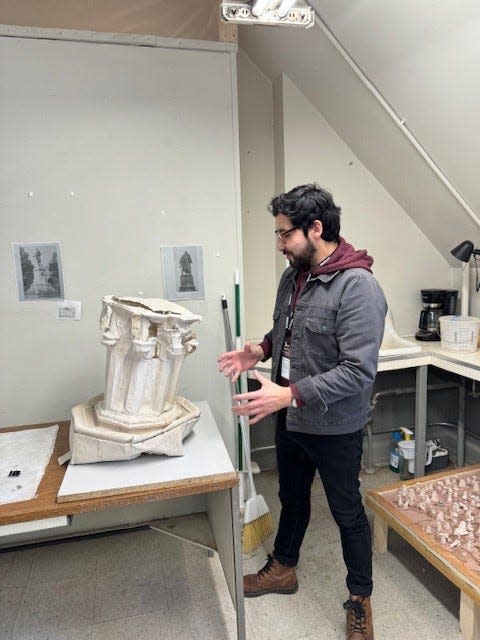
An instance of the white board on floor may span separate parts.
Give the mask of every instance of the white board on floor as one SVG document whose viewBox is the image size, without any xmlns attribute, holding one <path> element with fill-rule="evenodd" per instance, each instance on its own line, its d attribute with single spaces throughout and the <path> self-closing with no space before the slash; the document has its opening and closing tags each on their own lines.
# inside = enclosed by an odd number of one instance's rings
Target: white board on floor
<svg viewBox="0 0 480 640">
<path fill-rule="evenodd" d="M 113 495 L 154 485 L 235 472 L 233 466 L 207 402 L 199 402 L 195 405 L 201 410 L 201 415 L 193 431 L 184 441 L 184 455 L 178 457 L 143 455 L 131 461 L 104 462 L 88 464 L 69 465 L 58 494 L 58 501 L 98 495 Z"/>
</svg>

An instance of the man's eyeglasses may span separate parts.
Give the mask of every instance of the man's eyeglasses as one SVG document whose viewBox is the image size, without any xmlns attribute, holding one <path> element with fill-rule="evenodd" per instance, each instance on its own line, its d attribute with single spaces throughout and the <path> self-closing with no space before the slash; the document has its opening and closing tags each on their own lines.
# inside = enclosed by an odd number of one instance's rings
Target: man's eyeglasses
<svg viewBox="0 0 480 640">
<path fill-rule="evenodd" d="M 300 228 L 299 226 L 295 226 L 285 230 L 278 229 L 274 231 L 275 234 L 277 239 L 279 239 L 282 243 L 286 243 L 289 238 L 294 231 Z"/>
</svg>

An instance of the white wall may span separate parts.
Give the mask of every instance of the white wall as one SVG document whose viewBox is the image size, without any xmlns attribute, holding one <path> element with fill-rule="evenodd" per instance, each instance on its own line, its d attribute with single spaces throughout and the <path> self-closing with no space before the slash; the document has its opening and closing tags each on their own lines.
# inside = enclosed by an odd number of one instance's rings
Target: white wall
<svg viewBox="0 0 480 640">
<path fill-rule="evenodd" d="M 243 262 L 245 314 L 245 327 L 244 332 L 247 339 L 262 339 L 264 334 L 271 328 L 271 318 L 276 293 L 274 225 L 272 215 L 267 211 L 267 206 L 274 193 L 273 122 L 273 107 L 272 84 L 241 50 L 237 58 L 238 78 L 239 109 L 240 160 L 242 199 Z"/>
<path fill-rule="evenodd" d="M 0 175 L 2 246 L 0 257 L 2 277 L 0 284 L 2 373 L 0 385 L 0 425 L 5 426 L 67 419 L 71 407 L 103 390 L 105 358 L 98 327 L 101 297 L 106 294 L 136 295 L 141 289 L 146 297 L 163 297 L 160 245 L 165 244 L 202 244 L 206 282 L 206 301 L 186 301 L 184 305 L 204 318 L 197 331 L 201 348 L 185 362 L 179 392 L 192 400 L 208 399 L 232 455 L 234 448 L 233 425 L 227 381 L 216 370 L 216 356 L 225 348 L 219 296 L 226 293 L 232 304 L 233 276 L 241 251 L 237 146 L 235 123 L 234 55 L 227 52 L 202 51 L 9 38 L 0 38 L 0 139 Z M 18 302 L 10 242 L 42 242 L 57 241 L 61 243 L 66 298 L 83 301 L 83 315 L 80 322 L 57 321 L 55 302 Z"/>
<path fill-rule="evenodd" d="M 451 284 L 451 270 L 448 264 L 431 243 L 370 172 L 366 169 L 315 108 L 286 76 L 282 76 L 283 120 L 283 139 L 285 178 L 285 188 L 289 189 L 298 184 L 314 181 L 331 191 L 337 204 L 342 207 L 342 235 L 357 248 L 366 248 L 374 258 L 374 272 L 384 289 L 398 331 L 403 334 L 413 333 L 417 325 L 420 306 L 419 289 L 430 287 L 449 288 Z"/>
</svg>

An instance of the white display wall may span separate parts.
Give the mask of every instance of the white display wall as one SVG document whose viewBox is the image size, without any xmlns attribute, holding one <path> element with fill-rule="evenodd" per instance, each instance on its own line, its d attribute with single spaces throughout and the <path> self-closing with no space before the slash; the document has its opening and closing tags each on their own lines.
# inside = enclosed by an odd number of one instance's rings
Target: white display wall
<svg viewBox="0 0 480 640">
<path fill-rule="evenodd" d="M 233 277 L 241 253 L 240 238 L 235 58 L 233 45 L 212 45 L 212 50 L 175 49 L 170 42 L 163 48 L 9 37 L 0 37 L 0 208 L 2 234 L 0 295 L 2 372 L 0 387 L 0 427 L 67 419 L 71 407 L 104 390 L 105 355 L 98 324 L 103 294 L 163 296 L 161 245 L 194 245 L 203 247 L 205 300 L 177 301 L 204 318 L 197 331 L 200 347 L 184 366 L 178 392 L 192 400 L 208 400 L 232 456 L 235 448 L 227 381 L 216 371 L 216 357 L 225 347 L 219 296 L 225 294 L 233 306 Z M 82 302 L 81 321 L 57 320 L 56 301 L 18 301 L 11 247 L 11 242 L 60 242 L 66 298 Z"/>
</svg>

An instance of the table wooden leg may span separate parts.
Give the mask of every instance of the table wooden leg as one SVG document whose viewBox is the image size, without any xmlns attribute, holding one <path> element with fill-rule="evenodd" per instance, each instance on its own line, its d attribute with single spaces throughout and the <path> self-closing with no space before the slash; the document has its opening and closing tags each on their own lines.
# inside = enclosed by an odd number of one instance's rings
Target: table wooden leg
<svg viewBox="0 0 480 640">
<path fill-rule="evenodd" d="M 460 608 L 460 629 L 463 640 L 480 640 L 480 606 L 468 596 L 465 592 L 461 591 Z"/>
<path fill-rule="evenodd" d="M 386 521 L 377 514 L 374 514 L 373 548 L 380 553 L 387 553 L 388 537 L 388 525 Z"/>
</svg>

